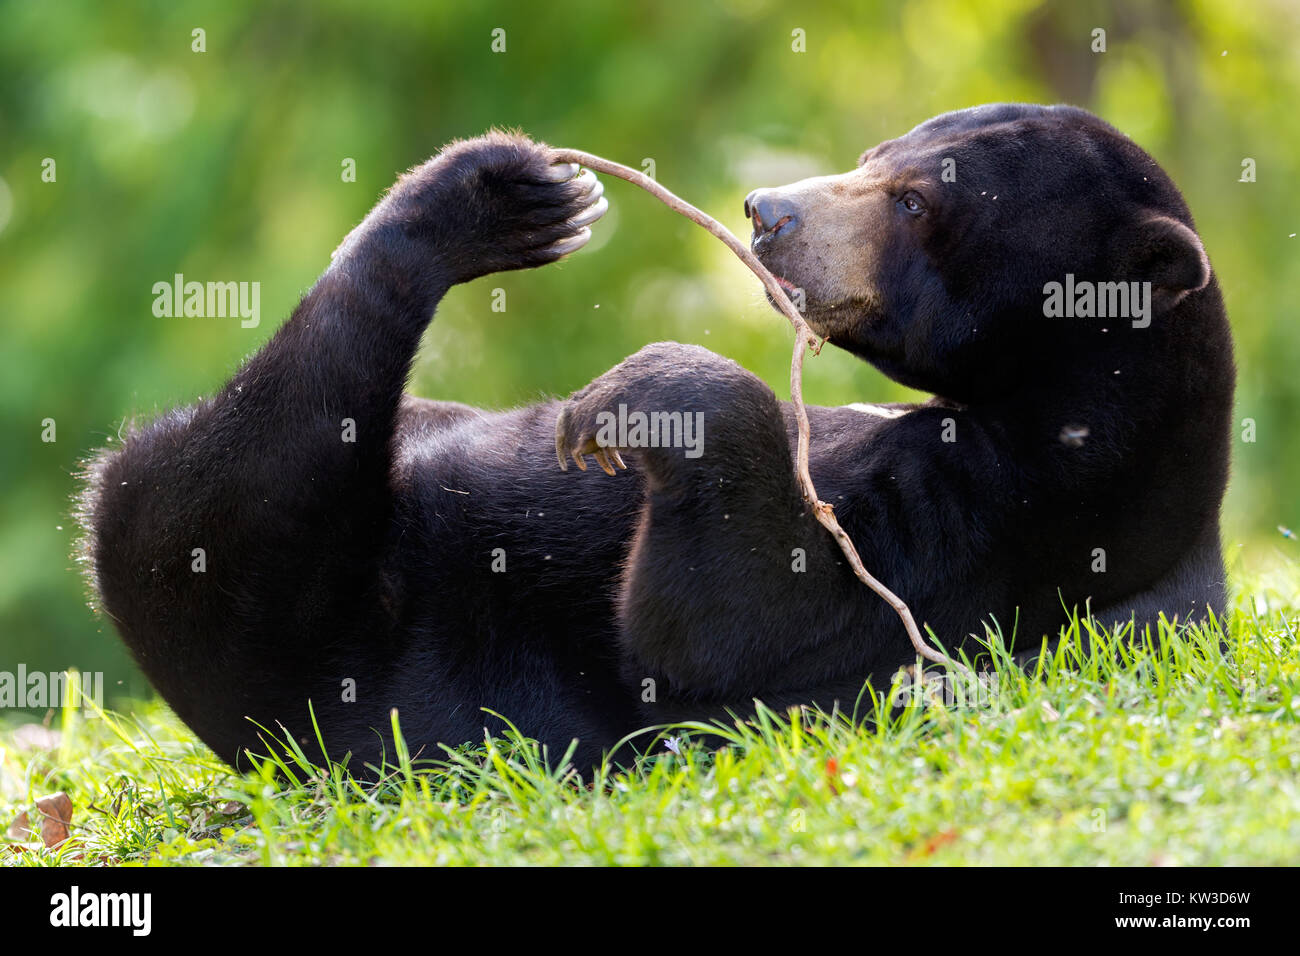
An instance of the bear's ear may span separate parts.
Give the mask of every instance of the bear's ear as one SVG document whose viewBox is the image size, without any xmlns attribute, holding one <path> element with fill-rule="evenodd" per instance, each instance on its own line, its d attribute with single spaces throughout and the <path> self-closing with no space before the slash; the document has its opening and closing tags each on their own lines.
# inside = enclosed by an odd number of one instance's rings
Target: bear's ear
<svg viewBox="0 0 1300 956">
<path fill-rule="evenodd" d="M 1130 237 L 1130 260 L 1136 273 L 1152 284 L 1153 305 L 1161 312 L 1176 306 L 1188 293 L 1204 288 L 1211 278 L 1211 267 L 1202 243 L 1195 232 L 1179 221 L 1161 214 L 1153 214 L 1141 221 L 1134 236 Z"/>
</svg>

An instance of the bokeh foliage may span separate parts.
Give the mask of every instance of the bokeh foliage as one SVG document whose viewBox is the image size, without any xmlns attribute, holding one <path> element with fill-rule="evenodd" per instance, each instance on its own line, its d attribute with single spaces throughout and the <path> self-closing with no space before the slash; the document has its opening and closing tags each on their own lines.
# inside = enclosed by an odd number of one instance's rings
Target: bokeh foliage
<svg viewBox="0 0 1300 956">
<path fill-rule="evenodd" d="M 0 2 L 0 304 L 4 360 L 0 388 L 0 669 L 77 667 L 108 672 L 108 692 L 146 690 L 105 624 L 91 616 L 73 558 L 72 498 L 79 459 L 117 434 L 124 417 L 144 417 L 212 390 L 269 335 L 395 174 L 453 139 L 499 125 L 638 165 L 651 157 L 660 180 L 744 234 L 741 198 L 749 189 L 849 167 L 862 149 L 947 110 L 994 100 L 1069 101 L 1094 109 L 1151 151 L 1185 191 L 1223 287 L 1238 338 L 1238 417 L 1256 420 L 1257 442 L 1237 442 L 1224 539 L 1249 564 L 1297 553 L 1275 528 L 1300 526 L 1300 325 L 1295 302 L 1300 223 L 1300 14 L 1291 0 L 1061 3 L 1030 0 L 782 3 L 772 0 L 638 4 L 393 2 L 300 4 Z M 426 340 L 412 387 L 417 393 L 501 407 L 575 389 L 653 339 L 698 342 L 740 361 L 785 394 L 789 333 L 744 271 L 716 241 L 629 186 L 608 182 L 612 208 L 590 248 L 560 267 L 488 278 L 451 292 Z M 151 286 L 179 272 L 194 280 L 260 281 L 262 325 L 244 330 L 236 319 L 154 318 Z M 827 404 L 907 398 L 908 393 L 857 361 L 829 349 L 807 369 L 808 400 Z M 1258 182 L 1238 183 L 1243 157 L 1257 160 Z M 40 441 L 42 419 L 57 420 L 57 442 Z M 506 30 L 506 53 L 490 51 L 492 29 Z M 494 288 L 506 289 L 507 311 L 490 311 Z M 1090 49 L 1096 27 L 1108 31 L 1105 54 Z M 192 52 L 192 29 L 206 30 L 206 53 Z M 57 182 L 41 181 L 44 158 L 57 161 Z M 356 160 L 356 183 L 341 181 L 343 159 Z M 792 51 L 792 30 L 806 31 L 806 53 Z"/>
</svg>

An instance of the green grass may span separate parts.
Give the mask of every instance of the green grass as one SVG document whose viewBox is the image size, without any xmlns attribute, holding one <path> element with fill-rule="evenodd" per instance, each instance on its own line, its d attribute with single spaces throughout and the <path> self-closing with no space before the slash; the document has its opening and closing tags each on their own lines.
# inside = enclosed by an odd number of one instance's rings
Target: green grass
<svg viewBox="0 0 1300 956">
<path fill-rule="evenodd" d="M 634 771 L 611 772 L 589 786 L 545 769 L 530 741 L 496 740 L 450 752 L 438 766 L 420 767 L 401 751 L 380 786 L 360 786 L 336 768 L 313 768 L 291 751 L 240 777 L 229 772 L 159 703 L 142 703 L 126 716 L 85 719 L 72 710 L 53 715 L 63 740 L 55 750 L 36 751 L 15 745 L 12 733 L 0 738 L 0 831 L 38 796 L 63 789 L 75 804 L 74 839 L 58 851 L 0 847 L 0 861 L 10 864 L 688 864 L 831 863 L 874 864 L 1295 864 L 1300 858 L 1300 656 L 1295 606 L 1256 599 L 1220 627 L 1162 631 L 1134 644 L 1094 633 L 1092 653 L 1081 652 L 1080 626 L 1069 629 L 1054 655 L 1026 674 L 993 651 L 997 668 L 975 699 L 957 704 L 935 700 L 856 726 L 838 716 L 761 712 L 753 723 L 726 729 L 731 744 L 713 753 L 692 742 L 687 728 L 675 754 L 659 743 Z"/>
</svg>

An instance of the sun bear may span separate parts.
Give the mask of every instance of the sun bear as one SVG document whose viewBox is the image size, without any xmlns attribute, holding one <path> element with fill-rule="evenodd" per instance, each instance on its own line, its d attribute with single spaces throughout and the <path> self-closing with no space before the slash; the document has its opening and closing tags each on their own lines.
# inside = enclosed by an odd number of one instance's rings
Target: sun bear
<svg viewBox="0 0 1300 956">
<path fill-rule="evenodd" d="M 312 756 L 349 757 L 354 772 L 390 753 L 392 709 L 411 750 L 426 757 L 503 727 L 491 710 L 545 745 L 549 760 L 589 766 L 637 728 L 753 706 L 854 702 L 868 679 L 882 687 L 914 654 L 892 610 L 857 581 L 802 499 L 794 479 L 792 411 L 765 383 L 730 360 L 693 345 L 651 344 L 567 399 L 497 412 L 402 394 L 423 331 L 448 287 L 494 272 L 546 265 L 581 248 L 606 205 L 599 182 L 523 136 L 494 133 L 454 144 L 402 177 L 346 240 L 285 324 L 214 396 L 161 417 L 91 463 L 83 505 L 88 561 L 105 612 L 157 690 L 217 755 L 238 766 L 244 749 L 264 750 L 258 726 L 291 732 Z M 1217 522 L 1227 477 L 1234 370 L 1224 304 L 1185 202 L 1159 165 L 1121 133 L 1082 109 L 1011 104 L 949 112 L 866 151 L 852 171 L 752 193 L 745 201 L 756 253 L 794 294 L 819 335 L 933 399 L 916 405 L 811 408 L 812 476 L 865 561 L 950 651 L 994 625 L 1016 649 L 1034 649 L 1076 610 L 1108 622 L 1198 619 L 1227 601 Z"/>
</svg>

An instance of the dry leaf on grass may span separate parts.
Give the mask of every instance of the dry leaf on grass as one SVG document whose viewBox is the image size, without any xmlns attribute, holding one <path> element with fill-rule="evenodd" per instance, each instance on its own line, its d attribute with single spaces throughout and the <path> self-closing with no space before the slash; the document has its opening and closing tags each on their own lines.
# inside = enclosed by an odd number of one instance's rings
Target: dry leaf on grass
<svg viewBox="0 0 1300 956">
<path fill-rule="evenodd" d="M 32 839 L 33 835 L 29 825 L 29 820 L 27 812 L 21 812 L 8 829 L 7 834 L 9 838 L 22 841 Z"/>
<path fill-rule="evenodd" d="M 37 809 L 42 816 L 40 835 L 42 841 L 47 848 L 56 848 L 70 837 L 70 826 L 73 813 L 73 806 L 69 797 L 63 791 L 38 799 L 36 803 Z"/>
<path fill-rule="evenodd" d="M 951 828 L 944 828 L 937 833 L 927 838 L 921 846 L 913 850 L 908 856 L 912 858 L 932 856 L 940 850 L 956 842 L 959 837 L 958 832 Z"/>
</svg>

